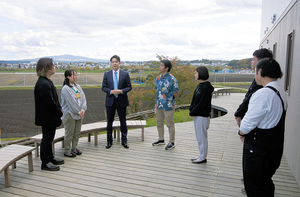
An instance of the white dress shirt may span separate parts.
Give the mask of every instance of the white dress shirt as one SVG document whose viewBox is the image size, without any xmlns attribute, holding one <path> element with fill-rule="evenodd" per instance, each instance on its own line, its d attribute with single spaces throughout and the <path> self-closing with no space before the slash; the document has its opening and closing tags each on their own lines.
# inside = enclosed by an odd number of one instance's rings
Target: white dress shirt
<svg viewBox="0 0 300 197">
<path fill-rule="evenodd" d="M 257 127 L 261 129 L 269 129 L 275 127 L 279 122 L 282 115 L 283 110 L 281 101 L 278 95 L 270 88 L 265 87 L 256 91 L 252 96 L 249 103 L 248 110 L 245 116 L 241 121 L 240 130 L 242 133 L 247 134 Z M 271 86 L 278 90 L 283 101 L 285 110 L 287 109 L 287 102 L 285 92 L 281 86 L 279 85 L 278 81 L 274 81 L 267 84 L 266 86 Z"/>
<path fill-rule="evenodd" d="M 113 81 L 113 83 L 115 79 L 114 75 L 115 77 L 115 71 L 113 70 L 112 69 Z M 120 69 L 119 68 L 116 72 L 117 72 L 117 77 L 119 83 L 119 73 Z"/>
<path fill-rule="evenodd" d="M 116 71 L 112 70 L 113 83 L 115 79 L 115 72 L 117 72 L 117 78 L 119 83 L 119 73 L 120 69 L 119 69 Z M 110 94 L 112 94 L 111 91 Z"/>
</svg>

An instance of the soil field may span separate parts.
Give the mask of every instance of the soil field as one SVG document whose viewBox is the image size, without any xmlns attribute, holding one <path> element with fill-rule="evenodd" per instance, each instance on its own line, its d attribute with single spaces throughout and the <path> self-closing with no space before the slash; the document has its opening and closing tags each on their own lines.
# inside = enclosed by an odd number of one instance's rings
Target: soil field
<svg viewBox="0 0 300 197">
<path fill-rule="evenodd" d="M 0 120 L 1 138 L 29 137 L 41 133 L 41 128 L 34 125 L 34 121 L 35 111 L 33 90 L 0 90 Z M 99 88 L 84 89 L 86 96 L 88 105 L 88 109 L 85 116 L 84 123 L 90 123 L 105 120 L 105 108 L 104 104 L 105 100 L 105 93 Z M 253 78 L 253 75 L 240 75 L 234 74 L 228 75 L 228 73 L 225 77 L 225 82 L 252 82 Z M 215 77 L 213 73 L 209 80 L 213 84 L 215 79 L 219 82 L 223 82 L 224 78 L 224 74 L 216 74 Z M 57 83 L 54 84 L 60 85 L 64 75 L 56 74 L 50 78 Z M 99 81 L 100 77 L 102 81 L 103 74 L 92 74 L 89 79 L 93 77 L 94 81 Z M 8 76 L 0 74 L 0 82 L 4 81 L 3 78 Z M 13 75 L 7 75 L 11 76 L 5 79 L 7 80 L 11 79 L 15 81 L 16 79 L 12 79 Z M 249 86 L 242 85 L 240 88 L 247 89 Z M 18 74 L 19 78 L 19 85 L 22 84 L 20 77 Z M 58 90 L 58 95 L 60 99 L 60 90 Z M 36 82 L 36 75 L 34 79 Z"/>
<path fill-rule="evenodd" d="M 35 116 L 34 95 L 33 90 L 4 90 L 0 92 L 0 107 L 1 111 L 0 116 L 0 120 L 1 138 L 27 137 L 35 135 L 41 133 L 41 128 L 34 125 Z M 94 88 L 92 89 L 84 89 L 87 99 L 88 109 L 85 115 L 84 123 L 90 123 L 105 120 L 105 108 L 104 104 L 105 98 L 105 93 L 99 88 Z M 58 90 L 58 95 L 60 99 L 60 90 Z"/>
<path fill-rule="evenodd" d="M 35 73 L 11 73 L 9 74 L 0 72 L 0 87 L 3 86 L 34 86 L 38 78 Z M 252 74 L 221 74 L 217 73 L 219 74 L 210 74 L 210 76 L 209 81 L 213 83 L 216 82 L 252 82 L 254 75 Z M 79 73 L 78 78 L 78 84 L 83 85 L 100 85 L 102 82 L 104 73 Z M 63 73 L 56 73 L 55 75 L 51 76 L 51 79 L 56 86 L 62 86 L 64 78 L 64 77 Z M 134 78 L 140 76 L 140 74 L 136 73 L 131 73 L 129 77 Z M 145 74 L 141 74 L 141 77 L 147 77 L 147 75 Z"/>
</svg>

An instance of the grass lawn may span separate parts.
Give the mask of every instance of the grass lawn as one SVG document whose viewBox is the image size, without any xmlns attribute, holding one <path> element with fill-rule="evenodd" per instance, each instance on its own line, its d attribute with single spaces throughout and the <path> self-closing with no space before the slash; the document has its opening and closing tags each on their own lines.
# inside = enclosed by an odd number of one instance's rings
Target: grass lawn
<svg viewBox="0 0 300 197">
<path fill-rule="evenodd" d="M 174 119 L 173 117 L 174 123 L 186 122 L 195 120 L 194 119 L 194 118 L 189 116 L 188 113 L 189 115 L 189 110 L 184 110 L 180 109 L 182 110 L 176 110 L 174 114 Z M 150 118 L 146 120 L 146 124 L 147 126 L 145 127 L 149 127 L 156 126 L 156 118 L 154 117 L 152 118 Z M 166 124 L 165 122 L 164 120 L 164 124 Z"/>
</svg>

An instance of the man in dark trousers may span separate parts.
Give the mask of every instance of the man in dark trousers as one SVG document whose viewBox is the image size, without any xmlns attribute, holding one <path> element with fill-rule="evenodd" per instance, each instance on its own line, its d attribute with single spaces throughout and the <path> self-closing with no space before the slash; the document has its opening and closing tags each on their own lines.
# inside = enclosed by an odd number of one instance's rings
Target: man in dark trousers
<svg viewBox="0 0 300 197">
<path fill-rule="evenodd" d="M 240 104 L 238 108 L 234 114 L 236 121 L 239 127 L 241 121 L 245 115 L 248 109 L 248 105 L 251 97 L 253 93 L 257 91 L 258 89 L 262 88 L 262 86 L 257 84 L 255 80 L 254 78 L 253 81 L 248 90 L 242 103 Z M 256 68 L 256 64 L 260 59 L 265 58 L 273 58 L 273 55 L 271 51 L 267 49 L 263 48 L 261 49 L 255 50 L 253 54 L 253 58 L 251 62 L 251 66 L 253 70 Z M 245 190 L 243 189 L 242 188 L 242 193 L 246 194 Z M 243 184 L 244 182 L 243 177 L 241 180 Z"/>
<path fill-rule="evenodd" d="M 112 124 L 114 120 L 115 112 L 117 110 L 119 118 L 121 125 L 122 140 L 122 144 L 124 148 L 129 148 L 127 141 L 127 136 L 126 113 L 126 109 L 129 104 L 127 93 L 132 89 L 130 77 L 128 72 L 119 69 L 121 63 L 120 61 L 120 57 L 116 55 L 111 57 L 110 62 L 113 70 L 105 72 L 102 84 L 102 90 L 107 93 L 105 103 L 107 115 L 107 142 L 106 149 L 109 149 L 113 145 L 112 128 Z"/>
<path fill-rule="evenodd" d="M 56 128 L 61 125 L 61 118 L 63 114 L 61 108 L 58 98 L 55 86 L 54 85 L 50 78 L 55 72 L 55 67 L 52 58 L 41 58 L 38 62 L 36 68 L 37 76 L 39 76 L 34 89 L 35 107 L 35 124 L 38 126 L 42 126 L 42 136 L 40 151 L 40 156 L 42 161 L 41 170 L 56 171 L 60 169 L 57 165 L 64 164 L 64 160 L 60 159 L 54 157 L 52 150 L 52 142 L 54 138 L 55 134 Z"/>
<path fill-rule="evenodd" d="M 255 79 L 258 85 L 264 86 L 255 92 L 250 99 L 248 111 L 242 120 L 238 134 L 240 135 L 241 140 L 244 144 L 243 149 L 243 169 L 244 183 L 247 196 L 252 197 L 273 197 L 274 195 L 275 188 L 272 177 L 280 165 L 283 152 L 284 143 L 285 117 L 287 105 L 286 93 L 277 80 L 282 77 L 282 72 L 279 64 L 274 59 L 264 58 L 257 63 L 255 71 Z"/>
</svg>

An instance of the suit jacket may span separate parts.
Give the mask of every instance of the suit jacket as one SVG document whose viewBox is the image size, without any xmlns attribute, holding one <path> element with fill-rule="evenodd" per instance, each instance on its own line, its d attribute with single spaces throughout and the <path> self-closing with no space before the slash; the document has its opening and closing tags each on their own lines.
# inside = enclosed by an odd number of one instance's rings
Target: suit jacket
<svg viewBox="0 0 300 197">
<path fill-rule="evenodd" d="M 118 89 L 122 90 L 124 92 L 123 93 L 118 95 L 119 100 L 118 98 L 117 100 L 119 103 L 121 107 L 125 107 L 129 105 L 129 103 L 127 93 L 132 89 L 130 77 L 128 72 L 121 70 L 119 70 L 119 74 Z M 113 70 L 111 70 L 104 73 L 104 76 L 102 84 L 102 89 L 105 93 L 106 91 L 106 97 L 105 106 L 111 107 L 112 106 L 115 99 L 115 96 L 112 94 L 110 94 L 111 90 L 114 90 L 113 75 Z"/>
<path fill-rule="evenodd" d="M 61 125 L 61 118 L 63 114 L 61 110 L 61 107 L 58 98 L 57 92 L 55 87 L 52 81 L 49 79 L 45 77 L 39 77 L 37 81 L 34 89 L 35 107 L 35 124 L 38 126 L 46 126 L 57 127 Z"/>
</svg>

